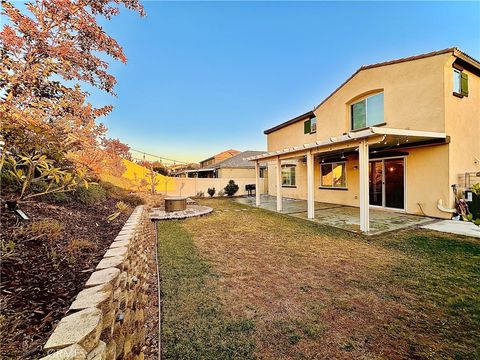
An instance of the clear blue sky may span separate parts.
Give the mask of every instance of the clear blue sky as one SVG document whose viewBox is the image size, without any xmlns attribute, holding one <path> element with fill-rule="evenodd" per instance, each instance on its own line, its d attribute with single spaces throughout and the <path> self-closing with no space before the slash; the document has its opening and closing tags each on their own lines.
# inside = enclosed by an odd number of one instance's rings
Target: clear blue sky
<svg viewBox="0 0 480 360">
<path fill-rule="evenodd" d="M 108 126 L 110 136 L 119 138 L 132 147 L 179 160 L 198 161 L 224 149 L 265 150 L 267 141 L 262 131 L 311 109 L 356 70 L 359 66 L 456 46 L 476 58 L 480 58 L 480 2 L 399 2 L 393 3 L 371 2 L 174 2 L 146 1 L 145 5 L 148 16 L 144 19 L 126 10 L 104 28 L 121 43 L 128 58 L 128 65 L 113 64 L 111 71 L 117 78 L 117 99 L 94 91 L 92 99 L 95 104 L 112 103 L 115 107 L 113 113 L 102 121 Z"/>
</svg>

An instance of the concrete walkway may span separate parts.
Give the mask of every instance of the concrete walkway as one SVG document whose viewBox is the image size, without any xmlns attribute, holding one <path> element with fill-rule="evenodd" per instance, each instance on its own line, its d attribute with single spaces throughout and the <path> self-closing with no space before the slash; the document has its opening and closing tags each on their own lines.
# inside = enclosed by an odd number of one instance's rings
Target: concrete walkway
<svg viewBox="0 0 480 360">
<path fill-rule="evenodd" d="M 331 226 L 354 232 L 360 232 L 359 208 L 328 203 L 319 202 L 315 202 L 315 218 L 308 220 L 322 224 Z M 413 226 L 417 226 L 431 222 L 431 218 L 390 211 L 374 209 L 370 209 L 370 231 L 368 235 L 374 235 Z M 283 198 L 282 203 L 283 208 L 282 213 L 300 218 L 307 219 L 307 204 L 306 200 Z M 260 207 L 272 211 L 276 211 L 276 196 L 262 195 Z M 255 197 L 239 197 L 236 201 L 246 205 L 255 206 Z"/>
<path fill-rule="evenodd" d="M 463 221 L 443 220 L 435 223 L 422 226 L 422 228 L 443 232 L 462 235 L 480 238 L 480 228 L 472 223 Z"/>
</svg>

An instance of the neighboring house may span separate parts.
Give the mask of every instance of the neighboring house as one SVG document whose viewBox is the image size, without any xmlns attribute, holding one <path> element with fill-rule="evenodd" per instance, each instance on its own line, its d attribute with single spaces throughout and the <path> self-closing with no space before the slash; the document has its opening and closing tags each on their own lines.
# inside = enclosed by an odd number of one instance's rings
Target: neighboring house
<svg viewBox="0 0 480 360">
<path fill-rule="evenodd" d="M 222 161 L 207 165 L 203 168 L 196 170 L 186 171 L 189 177 L 212 178 L 227 178 L 231 179 L 242 178 L 250 178 L 255 179 L 255 166 L 254 162 L 247 160 L 247 158 L 263 154 L 263 151 L 243 151 Z M 266 179 L 266 166 L 260 167 L 261 177 Z"/>
<path fill-rule="evenodd" d="M 464 186 L 465 173 L 480 171 L 480 63 L 455 47 L 430 53 L 361 67 L 314 109 L 265 131 L 269 152 L 248 159 L 256 161 L 268 162 L 268 193 L 277 196 L 277 211 L 282 209 L 281 196 L 307 199 L 309 219 L 314 217 L 314 201 L 356 206 L 360 207 L 361 230 L 369 231 L 369 206 L 415 214 L 423 214 L 446 219 L 452 215 L 441 210 L 439 199 L 446 207 L 453 206 L 452 185 Z"/>
<path fill-rule="evenodd" d="M 240 153 L 238 150 L 230 149 L 217 154 L 204 160 L 200 161 L 200 165 L 199 169 L 183 171 L 178 173 L 176 176 L 180 177 L 201 178 L 214 178 L 215 176 L 214 165 L 219 163 Z"/>
<path fill-rule="evenodd" d="M 200 165 L 196 163 L 190 163 L 186 164 L 175 164 L 168 167 L 169 175 L 174 177 L 181 176 L 185 171 L 190 170 L 194 170 L 200 168 Z"/>
<path fill-rule="evenodd" d="M 231 149 L 230 150 L 224 151 L 206 159 L 202 161 L 200 161 L 200 168 L 205 168 L 209 166 L 211 166 L 227 159 L 240 153 L 240 151 Z"/>
</svg>

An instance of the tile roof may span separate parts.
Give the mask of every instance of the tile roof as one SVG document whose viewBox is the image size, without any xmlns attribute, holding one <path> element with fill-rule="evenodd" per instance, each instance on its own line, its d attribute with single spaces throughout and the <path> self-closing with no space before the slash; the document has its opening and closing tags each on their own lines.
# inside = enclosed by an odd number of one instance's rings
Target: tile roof
<svg viewBox="0 0 480 360">
<path fill-rule="evenodd" d="M 244 151 L 223 161 L 213 165 L 211 167 L 218 169 L 219 168 L 254 168 L 255 164 L 246 158 L 266 153 L 263 151 Z"/>
</svg>

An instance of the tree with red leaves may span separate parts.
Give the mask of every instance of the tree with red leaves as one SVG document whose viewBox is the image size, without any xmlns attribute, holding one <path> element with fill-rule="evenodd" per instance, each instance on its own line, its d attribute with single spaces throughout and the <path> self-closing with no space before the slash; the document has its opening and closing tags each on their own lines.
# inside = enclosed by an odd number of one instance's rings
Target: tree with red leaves
<svg viewBox="0 0 480 360">
<path fill-rule="evenodd" d="M 121 5 L 144 16 L 144 9 L 138 0 L 34 0 L 26 3 L 28 12 L 23 13 L 9 1 L 2 0 L 2 16 L 7 20 L 0 33 L 1 56 L 0 73 L 1 98 L 0 113 L 2 123 L 1 136 L 5 142 L 5 149 L 13 156 L 32 156 L 40 154 L 54 160 L 56 165 L 67 171 L 78 165 L 74 162 L 77 153 L 87 154 L 91 151 L 100 149 L 107 144 L 107 151 L 113 149 L 123 154 L 128 153 L 118 140 L 105 140 L 106 127 L 96 122 L 97 118 L 110 114 L 111 106 L 95 108 L 87 100 L 89 94 L 82 88 L 81 84 L 89 84 L 114 95 L 115 77 L 108 73 L 109 64 L 99 56 L 105 54 L 124 63 L 127 59 L 120 45 L 104 31 L 96 20 L 101 17 L 108 20 L 119 13 Z"/>
</svg>

